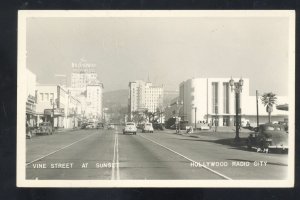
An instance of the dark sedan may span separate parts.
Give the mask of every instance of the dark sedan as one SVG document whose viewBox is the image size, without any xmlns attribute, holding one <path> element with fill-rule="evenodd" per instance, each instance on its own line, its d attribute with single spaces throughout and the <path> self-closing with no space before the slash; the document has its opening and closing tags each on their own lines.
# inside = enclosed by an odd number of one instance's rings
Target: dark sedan
<svg viewBox="0 0 300 200">
<path fill-rule="evenodd" d="M 261 151 L 266 152 L 266 153 L 273 149 L 279 149 L 283 151 L 287 151 L 288 149 L 288 134 L 285 130 L 285 128 L 283 125 L 275 124 L 267 123 L 269 124 L 264 124 L 259 126 L 258 132 L 254 133 L 251 133 L 247 139 L 247 145 L 249 149 L 256 148 L 258 152 Z"/>
</svg>

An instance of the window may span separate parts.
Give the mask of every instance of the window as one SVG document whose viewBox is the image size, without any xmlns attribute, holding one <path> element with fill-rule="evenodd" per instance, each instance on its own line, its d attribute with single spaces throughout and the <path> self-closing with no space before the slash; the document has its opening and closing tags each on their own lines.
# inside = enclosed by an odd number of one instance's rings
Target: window
<svg viewBox="0 0 300 200">
<path fill-rule="evenodd" d="M 49 94 L 47 93 L 45 93 L 45 101 L 49 101 Z"/>
<path fill-rule="evenodd" d="M 223 113 L 229 114 L 229 83 L 223 83 Z"/>
<path fill-rule="evenodd" d="M 40 93 L 40 97 L 41 101 L 44 101 L 44 94 L 42 93 Z"/>
<path fill-rule="evenodd" d="M 216 82 L 212 82 L 212 102 L 213 100 L 212 105 L 212 113 L 218 114 L 218 83 Z"/>
</svg>

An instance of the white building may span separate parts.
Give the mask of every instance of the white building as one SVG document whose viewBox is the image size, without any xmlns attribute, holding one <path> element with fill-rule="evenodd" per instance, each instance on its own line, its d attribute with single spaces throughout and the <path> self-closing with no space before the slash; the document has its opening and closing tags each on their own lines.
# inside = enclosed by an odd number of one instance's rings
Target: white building
<svg viewBox="0 0 300 200">
<path fill-rule="evenodd" d="M 92 63 L 89 63 L 85 60 L 81 59 L 79 63 L 72 63 L 71 87 L 69 90 L 73 96 L 80 100 L 82 107 L 83 117 L 87 118 L 102 119 L 102 105 L 103 103 L 102 98 L 103 88 L 103 84 L 98 80 L 96 70 L 96 65 Z"/>
<path fill-rule="evenodd" d="M 191 125 L 195 125 L 195 115 L 196 117 L 196 123 L 203 121 L 211 123 L 216 120 L 219 126 L 227 126 L 234 125 L 235 121 L 235 93 L 231 89 L 229 83 L 229 78 L 194 78 L 182 82 L 179 87 L 179 101 L 183 101 L 183 105 L 180 111 L 180 115 L 183 120 L 187 120 Z M 251 122 L 256 122 L 256 96 L 249 96 L 249 79 L 243 78 L 244 82 L 240 96 L 240 104 L 242 120 L 248 120 Z M 275 105 L 272 115 L 272 120 L 277 121 L 282 121 L 288 116 L 286 111 L 277 110 Z M 258 99 L 260 122 L 267 122 L 267 112 L 260 99 Z M 283 104 L 288 102 L 288 98 L 284 96 L 277 96 L 277 104 Z M 239 78 L 234 78 L 235 82 L 239 81 Z"/>
<path fill-rule="evenodd" d="M 82 113 L 81 102 L 77 99 L 71 95 L 69 91 L 61 86 L 57 85 L 45 84 L 40 84 L 36 86 L 37 92 L 37 102 L 36 111 L 38 118 L 38 123 L 45 121 L 49 121 L 53 123 L 54 127 L 61 128 L 68 128 L 77 127 L 81 117 Z"/>
<path fill-rule="evenodd" d="M 96 64 L 90 63 L 89 63 L 85 60 L 81 59 L 80 62 L 76 63 L 72 63 L 71 85 L 72 88 L 81 88 L 84 90 L 85 90 L 87 85 L 91 83 L 98 82 L 96 70 Z"/>
<path fill-rule="evenodd" d="M 89 118 L 93 118 L 102 119 L 102 114 L 103 112 L 102 107 L 103 95 L 102 97 L 103 89 L 103 84 L 95 83 L 93 84 L 91 83 L 87 85 L 86 90 L 86 100 L 85 115 Z"/>
<path fill-rule="evenodd" d="M 157 110 L 162 108 L 163 100 L 163 87 L 161 86 L 153 86 L 151 82 L 146 82 L 139 80 L 135 81 L 129 82 L 129 111 L 132 115 L 132 112 L 137 111 L 142 111 L 147 110 L 150 112 L 156 112 Z"/>
<path fill-rule="evenodd" d="M 26 120 L 31 126 L 35 126 L 36 122 L 36 75 L 26 68 L 26 98 L 27 96 L 26 103 Z"/>
</svg>

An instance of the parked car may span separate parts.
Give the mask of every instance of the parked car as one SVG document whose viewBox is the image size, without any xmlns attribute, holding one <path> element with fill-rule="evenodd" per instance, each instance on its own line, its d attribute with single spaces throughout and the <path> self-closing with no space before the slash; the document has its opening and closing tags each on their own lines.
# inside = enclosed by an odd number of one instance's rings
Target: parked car
<svg viewBox="0 0 300 200">
<path fill-rule="evenodd" d="M 81 129 L 85 129 L 86 128 L 88 124 L 86 123 L 82 123 L 81 125 Z"/>
<path fill-rule="evenodd" d="M 285 130 L 285 128 L 283 125 L 268 123 L 266 124 L 260 125 L 258 129 L 258 132 L 254 133 L 251 133 L 247 139 L 247 146 L 249 149 L 256 148 L 258 152 L 261 151 L 266 152 L 266 153 L 273 149 L 279 149 L 284 150 L 282 151 L 288 150 L 288 134 Z"/>
<path fill-rule="evenodd" d="M 198 129 L 198 126 L 200 130 L 209 130 L 210 128 L 208 124 L 209 123 L 199 123 L 201 124 L 197 124 L 196 126 Z"/>
<path fill-rule="evenodd" d="M 142 129 L 142 132 L 145 133 L 146 132 L 153 133 L 154 131 L 152 124 L 153 123 L 145 123 Z"/>
<path fill-rule="evenodd" d="M 123 134 L 130 133 L 134 134 L 135 135 L 136 135 L 137 129 L 137 128 L 134 122 L 128 122 L 125 124 L 125 128 L 123 130 Z"/>
<path fill-rule="evenodd" d="M 50 122 L 44 122 L 40 124 L 38 130 L 37 128 L 37 132 L 35 133 L 44 135 L 46 134 L 47 135 L 53 134 L 53 130 L 52 125 Z"/>
</svg>

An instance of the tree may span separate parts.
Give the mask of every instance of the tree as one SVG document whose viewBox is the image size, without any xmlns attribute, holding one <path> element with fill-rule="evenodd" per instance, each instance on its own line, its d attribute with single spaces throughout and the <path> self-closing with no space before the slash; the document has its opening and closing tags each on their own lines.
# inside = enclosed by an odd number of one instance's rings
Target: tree
<svg viewBox="0 0 300 200">
<path fill-rule="evenodd" d="M 144 122 L 145 121 L 145 117 L 144 114 L 138 111 L 133 111 L 132 113 L 133 117 L 133 121 L 139 124 Z"/>
<path fill-rule="evenodd" d="M 261 100 L 263 104 L 266 108 L 266 112 L 268 112 L 269 118 L 269 124 L 271 121 L 271 113 L 273 110 L 273 105 L 275 105 L 277 101 L 277 99 L 276 94 L 275 94 L 271 92 L 267 93 L 264 93 L 261 98 Z"/>
</svg>

